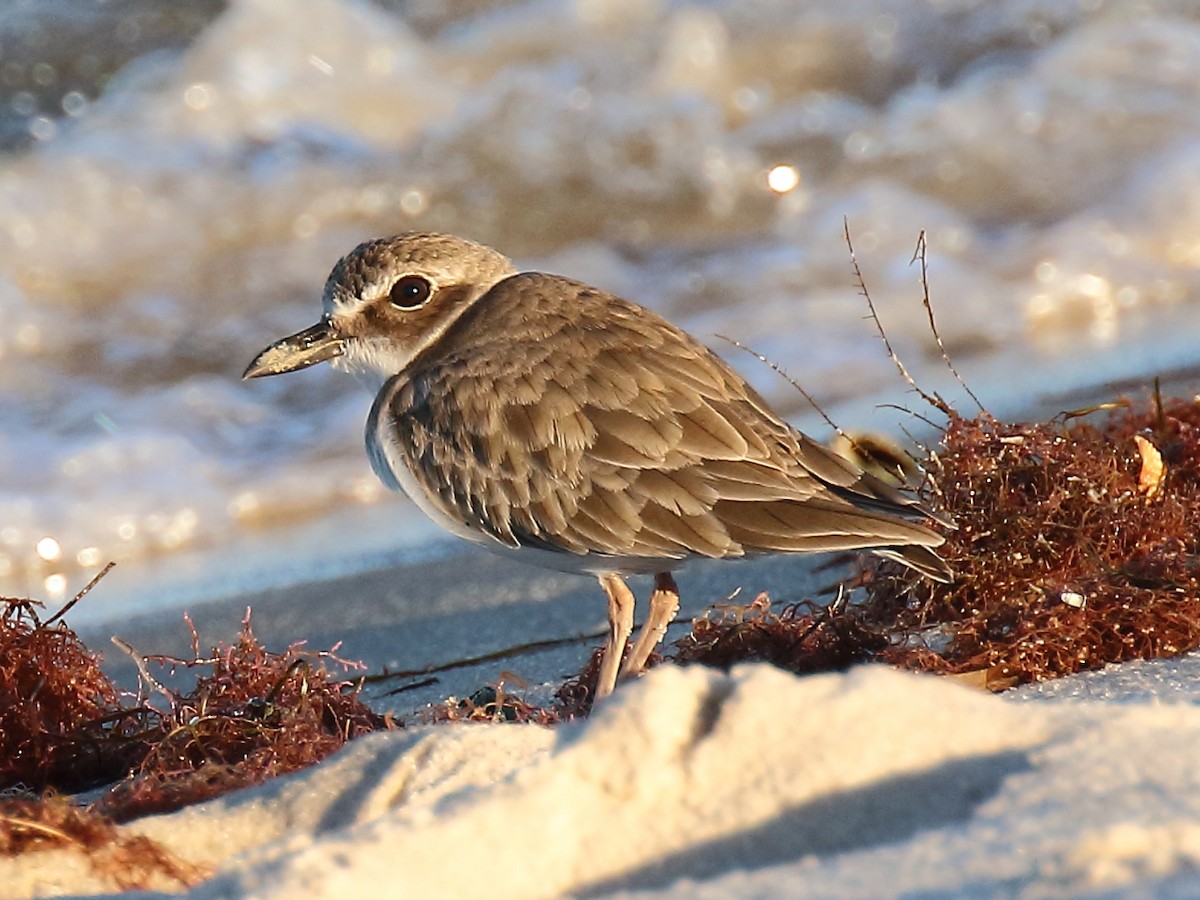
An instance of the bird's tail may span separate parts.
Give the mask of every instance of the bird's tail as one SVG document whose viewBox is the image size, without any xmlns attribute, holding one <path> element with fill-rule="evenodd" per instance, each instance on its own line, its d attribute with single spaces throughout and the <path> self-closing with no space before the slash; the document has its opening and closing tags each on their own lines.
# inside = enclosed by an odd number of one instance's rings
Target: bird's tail
<svg viewBox="0 0 1200 900">
<path fill-rule="evenodd" d="M 896 561 L 931 579 L 944 583 L 948 583 L 953 580 L 954 573 L 947 563 L 928 546 L 917 544 L 889 547 L 873 548 L 872 552 L 881 557 Z"/>
</svg>

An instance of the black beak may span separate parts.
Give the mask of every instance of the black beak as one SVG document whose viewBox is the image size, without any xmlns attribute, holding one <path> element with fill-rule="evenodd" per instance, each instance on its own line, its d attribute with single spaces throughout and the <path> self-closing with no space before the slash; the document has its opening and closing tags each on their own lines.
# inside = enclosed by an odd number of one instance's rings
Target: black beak
<svg viewBox="0 0 1200 900">
<path fill-rule="evenodd" d="M 244 372 L 243 379 L 248 379 L 297 371 L 341 355 L 344 350 L 343 338 L 326 318 L 311 327 L 273 343 L 257 355 Z"/>
</svg>

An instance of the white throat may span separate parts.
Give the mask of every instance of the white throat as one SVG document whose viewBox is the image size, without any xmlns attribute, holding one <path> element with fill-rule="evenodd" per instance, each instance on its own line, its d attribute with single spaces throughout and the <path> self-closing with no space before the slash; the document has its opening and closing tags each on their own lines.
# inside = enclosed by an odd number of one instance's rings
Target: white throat
<svg viewBox="0 0 1200 900">
<path fill-rule="evenodd" d="M 404 370 L 424 345 L 405 348 L 385 339 L 376 338 L 347 341 L 342 355 L 332 361 L 333 368 L 351 375 L 372 393 L 377 393 L 388 379 Z"/>
</svg>

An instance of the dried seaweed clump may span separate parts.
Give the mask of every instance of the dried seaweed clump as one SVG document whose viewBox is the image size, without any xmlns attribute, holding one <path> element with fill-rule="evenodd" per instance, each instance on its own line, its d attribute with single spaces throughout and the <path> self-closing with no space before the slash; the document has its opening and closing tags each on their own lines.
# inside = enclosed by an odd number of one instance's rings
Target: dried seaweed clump
<svg viewBox="0 0 1200 900">
<path fill-rule="evenodd" d="M 393 727 L 391 718 L 377 715 L 362 703 L 354 686 L 330 673 L 327 662 L 347 669 L 357 666 L 328 653 L 311 653 L 296 644 L 279 654 L 266 650 L 253 635 L 248 616 L 237 640 L 201 659 L 193 630 L 193 660 L 150 658 L 174 666 L 210 668 L 190 692 L 181 695 L 158 687 L 167 700 L 165 711 L 143 701 L 126 706 L 92 654 L 64 622 L 40 622 L 33 601 L 0 598 L 0 789 L 22 789 L 32 794 L 49 789 L 72 792 L 124 778 L 95 804 L 94 810 L 117 820 L 174 809 L 319 762 L 352 738 L 369 731 Z"/>
<path fill-rule="evenodd" d="M 156 888 L 167 889 L 192 886 L 207 877 L 207 870 L 177 858 L 158 843 L 142 835 L 122 835 L 113 823 L 95 812 L 73 805 L 65 797 L 49 795 L 36 799 L 0 799 L 0 856 L 15 856 L 25 852 L 58 848 L 74 848 L 83 853 L 97 874 L 114 887 L 123 890 Z"/>
<path fill-rule="evenodd" d="M 497 684 L 484 686 L 465 699 L 451 698 L 426 710 L 423 719 L 430 724 L 439 724 L 453 722 L 496 722 L 529 723 L 547 726 L 558 724 L 569 718 L 559 705 L 544 706 L 536 705 L 505 689 L 505 682 L 515 678 L 506 672 Z M 525 683 L 516 678 L 522 688 Z"/>
<path fill-rule="evenodd" d="M 958 528 L 948 535 L 943 553 L 957 573 L 950 586 L 917 581 L 891 564 L 882 565 L 861 614 L 868 627 L 889 627 L 894 641 L 878 657 L 908 668 L 944 673 L 980 673 L 991 688 L 1057 677 L 1127 659 L 1172 656 L 1200 646 L 1200 562 L 1197 527 L 1200 522 L 1200 404 L 1196 401 L 1174 401 L 1139 413 L 1127 407 L 1097 427 L 1086 422 L 1007 425 L 988 418 L 952 420 L 943 438 L 944 451 L 932 460 L 932 473 Z"/>
<path fill-rule="evenodd" d="M 786 607 L 779 613 L 771 612 L 768 595 L 760 594 L 748 605 L 722 604 L 700 618 L 693 620 L 690 633 L 675 643 L 676 653 L 672 660 L 680 664 L 696 662 L 726 669 L 739 662 L 765 662 L 798 674 L 841 669 L 875 658 L 889 643 L 883 630 L 870 627 L 858 616 L 842 614 L 807 601 Z"/>
<path fill-rule="evenodd" d="M 676 643 L 676 660 L 726 667 L 741 661 L 763 660 L 797 673 L 841 669 L 861 661 L 880 661 L 911 669 L 964 677 L 993 690 L 1066 675 L 1129 659 L 1173 656 L 1200 645 L 1200 402 L 1176 401 L 1138 413 L 1127 406 L 1097 426 L 1080 421 L 1009 425 L 985 416 L 970 421 L 954 415 L 942 439 L 943 450 L 928 461 L 944 510 L 958 522 L 940 551 L 956 572 L 952 584 L 936 584 L 891 561 L 882 561 L 867 577 L 864 599 L 823 609 L 804 603 L 773 613 L 764 595 L 747 606 L 726 606 L 692 623 L 691 633 Z"/>
<path fill-rule="evenodd" d="M 35 792 L 52 786 L 64 791 L 79 790 L 120 777 L 136 757 L 136 748 L 130 748 L 122 731 L 129 726 L 116 714 L 120 707 L 117 691 L 100 669 L 96 658 L 64 623 L 41 623 L 33 601 L 0 598 L 0 790 L 20 786 Z"/>
<path fill-rule="evenodd" d="M 355 685 L 335 678 L 325 665 L 329 661 L 343 668 L 358 667 L 327 652 L 307 652 L 297 643 L 281 654 L 266 650 L 252 633 L 248 614 L 236 642 L 216 647 L 208 658 L 201 658 L 193 630 L 193 660 L 154 658 L 167 664 L 210 669 L 185 696 L 160 688 L 169 698 L 169 710 L 163 716 L 161 730 L 130 777 L 114 786 L 93 807 L 118 822 L 151 813 L 173 810 L 315 764 L 353 738 L 367 732 L 394 727 L 391 718 L 375 714 L 359 698 Z"/>
<path fill-rule="evenodd" d="M 146 837 L 122 835 L 113 823 L 147 813 L 168 811 L 319 762 L 350 739 L 368 731 L 394 727 L 391 718 L 378 716 L 359 700 L 357 686 L 333 676 L 326 666 L 357 667 L 329 653 L 312 653 L 295 644 L 283 653 L 268 652 L 254 637 L 247 617 L 237 641 L 201 659 L 194 629 L 192 660 L 136 656 L 148 681 L 168 700 L 164 711 L 141 699 L 130 706 L 98 667 L 98 659 L 59 618 L 90 589 L 90 585 L 59 613 L 43 623 L 32 600 L 0 599 L 0 786 L 9 796 L 0 797 L 0 856 L 56 847 L 73 848 L 83 853 L 99 876 L 118 888 L 178 889 L 198 882 L 206 874 Z M 209 668 L 191 691 L 180 696 L 156 683 L 144 665 L 147 659 L 173 666 Z M 87 808 L 72 803 L 52 790 L 75 791 L 127 776 Z"/>
</svg>

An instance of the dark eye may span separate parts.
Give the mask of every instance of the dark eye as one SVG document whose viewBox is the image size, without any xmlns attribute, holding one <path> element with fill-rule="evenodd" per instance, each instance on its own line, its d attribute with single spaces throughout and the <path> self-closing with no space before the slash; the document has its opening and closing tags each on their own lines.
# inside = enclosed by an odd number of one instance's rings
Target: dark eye
<svg viewBox="0 0 1200 900">
<path fill-rule="evenodd" d="M 415 275 L 408 275 L 397 280 L 392 287 L 389 294 L 389 299 L 392 305 L 400 309 L 409 310 L 419 308 L 429 299 L 432 289 L 430 284 L 425 278 Z"/>
</svg>

